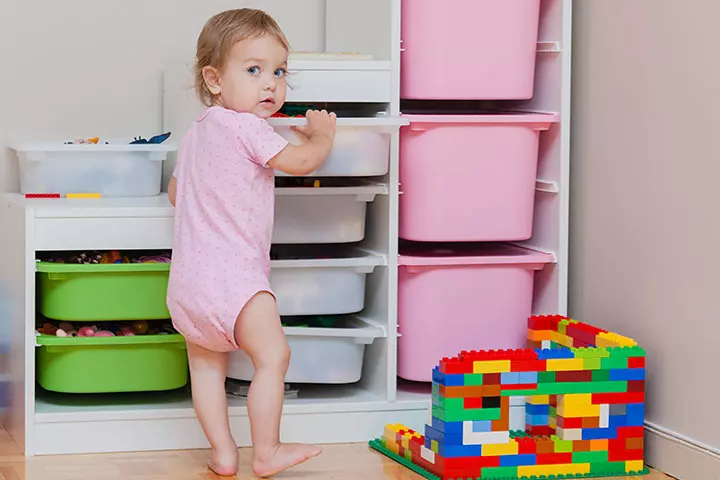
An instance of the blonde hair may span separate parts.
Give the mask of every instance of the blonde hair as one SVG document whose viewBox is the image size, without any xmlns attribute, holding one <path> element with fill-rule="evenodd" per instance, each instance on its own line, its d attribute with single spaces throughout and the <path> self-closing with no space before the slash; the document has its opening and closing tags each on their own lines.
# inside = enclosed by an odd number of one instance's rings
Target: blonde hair
<svg viewBox="0 0 720 480">
<path fill-rule="evenodd" d="M 289 42 L 280 27 L 272 17 L 262 10 L 246 8 L 242 8 L 220 12 L 209 19 L 204 26 L 198 38 L 194 72 L 195 76 L 195 90 L 201 101 L 207 106 L 211 105 L 214 97 L 206 85 L 202 72 L 204 67 L 209 66 L 222 69 L 232 47 L 239 41 L 269 35 L 274 36 L 289 52 Z"/>
</svg>

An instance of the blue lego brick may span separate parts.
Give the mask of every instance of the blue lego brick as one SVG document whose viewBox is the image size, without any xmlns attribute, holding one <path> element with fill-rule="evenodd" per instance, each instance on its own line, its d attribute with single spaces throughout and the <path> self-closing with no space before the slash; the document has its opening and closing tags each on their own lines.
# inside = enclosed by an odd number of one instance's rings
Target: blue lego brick
<svg viewBox="0 0 720 480">
<path fill-rule="evenodd" d="M 526 404 L 526 413 L 532 415 L 549 415 L 550 411 L 550 406 L 546 404 L 542 405 Z"/>
<path fill-rule="evenodd" d="M 481 455 L 481 445 L 448 445 L 442 442 L 436 440 L 438 444 L 438 454 L 443 457 L 448 458 L 476 457 Z M 426 436 L 425 439 L 425 447 L 431 450 L 432 444 L 432 439 Z"/>
<path fill-rule="evenodd" d="M 536 384 L 538 381 L 538 372 L 519 372 L 519 384 L 527 385 L 528 384 Z"/>
<path fill-rule="evenodd" d="M 451 435 L 463 435 L 463 422 L 444 422 L 440 419 L 436 417 L 432 417 L 431 425 L 435 430 Z"/>
<path fill-rule="evenodd" d="M 627 404 L 626 422 L 626 426 L 643 426 L 645 418 L 645 403 L 639 404 Z"/>
<path fill-rule="evenodd" d="M 492 421 L 487 420 L 489 421 L 472 421 L 472 431 L 478 433 L 492 432 Z"/>
<path fill-rule="evenodd" d="M 609 428 L 588 428 L 582 429 L 582 440 L 596 440 L 613 439 L 617 438 L 617 427 L 611 427 Z"/>
<path fill-rule="evenodd" d="M 612 428 L 622 427 L 627 426 L 627 416 L 625 415 L 611 415 L 609 418 L 609 427 Z"/>
<path fill-rule="evenodd" d="M 526 425 L 535 426 L 547 426 L 549 423 L 549 414 L 540 414 L 536 415 L 526 414 Z"/>
<path fill-rule="evenodd" d="M 432 375 L 432 381 L 444 386 L 464 386 L 464 374 L 445 374 L 440 371 L 438 366 L 433 368 Z"/>
<path fill-rule="evenodd" d="M 532 466 L 536 465 L 537 459 L 536 454 L 518 454 L 516 455 L 506 455 L 500 456 L 500 466 L 503 467 Z"/>
<path fill-rule="evenodd" d="M 432 426 L 425 425 L 425 437 L 436 441 L 440 444 L 447 446 L 452 446 L 463 445 L 463 434 L 448 434 L 437 430 L 431 427 Z"/>
<path fill-rule="evenodd" d="M 506 372 L 501 374 L 501 384 L 508 385 L 516 385 L 520 383 L 520 377 L 519 372 Z"/>
<path fill-rule="evenodd" d="M 574 354 L 569 348 L 565 347 L 554 349 L 535 349 L 539 360 L 558 359 L 562 359 L 575 358 Z"/>
<path fill-rule="evenodd" d="M 609 372 L 609 381 L 636 381 L 645 380 L 646 376 L 646 370 L 643 368 L 636 368 L 632 369 L 611 369 Z"/>
</svg>

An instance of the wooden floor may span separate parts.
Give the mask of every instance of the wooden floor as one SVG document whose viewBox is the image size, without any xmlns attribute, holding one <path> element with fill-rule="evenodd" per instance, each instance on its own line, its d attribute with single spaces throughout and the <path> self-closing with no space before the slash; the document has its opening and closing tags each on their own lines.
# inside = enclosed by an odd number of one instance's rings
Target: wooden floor
<svg viewBox="0 0 720 480">
<path fill-rule="evenodd" d="M 26 460 L 6 433 L 0 430 L 0 480 L 202 480 L 228 478 L 215 476 L 208 471 L 205 465 L 209 452 L 204 450 L 172 452 L 36 457 Z M 323 454 L 307 463 L 276 477 L 279 480 L 414 480 L 422 478 L 362 444 L 326 446 Z M 250 455 L 249 449 L 241 449 L 241 471 L 236 477 L 240 480 L 255 479 L 248 468 Z M 645 480 L 668 480 L 668 476 L 656 472 L 643 478 Z"/>
</svg>

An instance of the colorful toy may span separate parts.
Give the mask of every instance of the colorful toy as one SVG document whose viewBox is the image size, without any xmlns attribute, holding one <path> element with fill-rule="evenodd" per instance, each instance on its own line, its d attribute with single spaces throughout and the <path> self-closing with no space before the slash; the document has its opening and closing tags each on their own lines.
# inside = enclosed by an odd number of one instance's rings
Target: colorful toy
<svg viewBox="0 0 720 480">
<path fill-rule="evenodd" d="M 423 435 L 402 425 L 387 425 L 383 437 L 370 442 L 370 446 L 427 478 L 440 480 L 578 478 L 648 474 L 644 465 L 645 351 L 632 339 L 561 316 L 532 316 L 528 323 L 528 350 L 489 351 L 464 351 L 454 358 L 443 358 L 433 371 L 431 421 Z M 510 432 L 510 397 L 525 397 L 526 432 Z"/>
<path fill-rule="evenodd" d="M 152 322 L 144 321 L 118 322 L 102 322 L 103 329 L 93 324 L 74 325 L 69 322 L 62 322 L 57 325 L 47 320 L 42 326 L 37 329 L 37 333 L 41 335 L 48 335 L 60 337 L 102 337 L 123 336 L 176 334 L 177 333 L 169 321 L 156 321 Z"/>
<path fill-rule="evenodd" d="M 148 140 L 141 136 L 139 137 L 134 137 L 134 140 L 129 143 L 132 144 L 160 144 L 166 141 L 170 137 L 171 133 L 167 132 L 162 134 L 156 135 L 152 137 Z"/>
</svg>

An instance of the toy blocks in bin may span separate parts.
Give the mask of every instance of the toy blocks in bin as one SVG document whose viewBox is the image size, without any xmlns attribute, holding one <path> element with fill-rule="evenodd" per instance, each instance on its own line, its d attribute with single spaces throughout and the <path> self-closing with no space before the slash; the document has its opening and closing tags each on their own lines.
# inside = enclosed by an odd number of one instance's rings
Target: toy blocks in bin
<svg viewBox="0 0 720 480">
<path fill-rule="evenodd" d="M 649 472 L 644 466 L 645 352 L 634 340 L 563 316 L 532 316 L 528 322 L 528 348 L 523 350 L 487 351 L 462 351 L 454 358 L 443 358 L 432 372 L 432 419 L 421 434 L 401 425 L 387 425 L 383 436 L 370 442 L 370 446 L 427 478 L 440 480 L 580 478 L 643 475 Z M 510 397 L 525 397 L 526 431 L 509 431 Z"/>
</svg>

